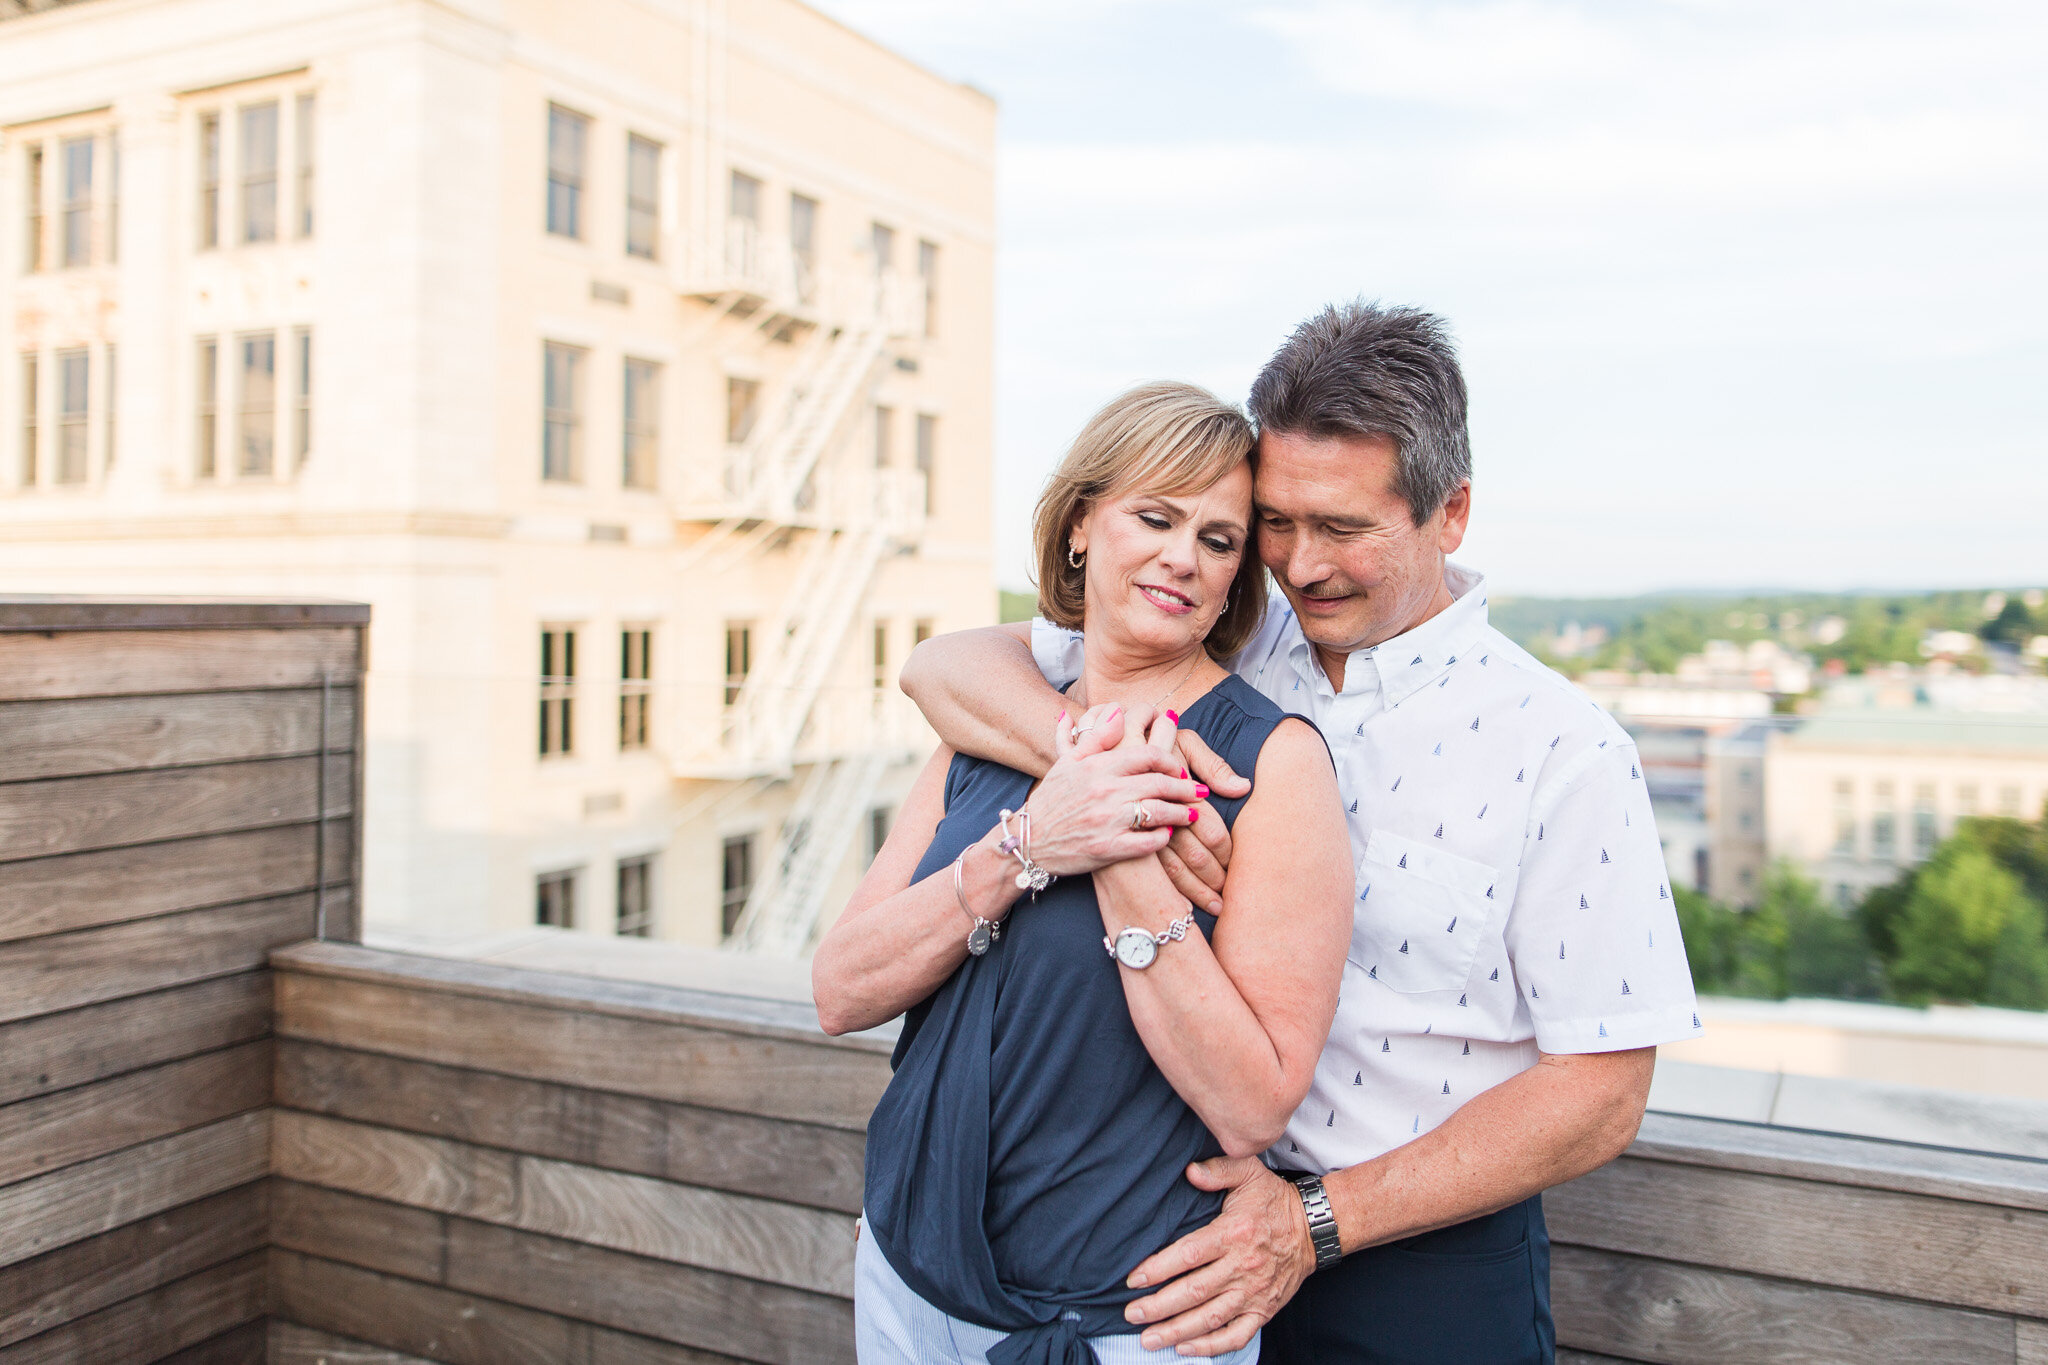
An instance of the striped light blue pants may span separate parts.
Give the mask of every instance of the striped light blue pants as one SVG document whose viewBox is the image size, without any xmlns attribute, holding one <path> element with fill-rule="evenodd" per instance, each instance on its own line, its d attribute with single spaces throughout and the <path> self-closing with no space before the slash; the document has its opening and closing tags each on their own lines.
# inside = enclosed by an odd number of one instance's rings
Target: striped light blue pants
<svg viewBox="0 0 2048 1365">
<path fill-rule="evenodd" d="M 897 1275 L 865 1228 L 857 1247 L 855 1302 L 858 1365 L 987 1365 L 986 1352 L 1006 1334 L 952 1317 L 926 1302 Z M 1137 1333 L 1088 1338 L 1100 1365 L 1178 1365 L 1187 1360 L 1172 1349 L 1155 1351 L 1144 1348 Z M 1212 1359 L 1220 1365 L 1256 1365 L 1261 1344 L 1257 1336 L 1243 1348 Z"/>
</svg>

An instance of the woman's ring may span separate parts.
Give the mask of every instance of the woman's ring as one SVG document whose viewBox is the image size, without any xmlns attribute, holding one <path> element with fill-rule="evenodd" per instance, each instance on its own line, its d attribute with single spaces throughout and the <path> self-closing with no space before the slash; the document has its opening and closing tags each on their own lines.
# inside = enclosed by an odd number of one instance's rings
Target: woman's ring
<svg viewBox="0 0 2048 1365">
<path fill-rule="evenodd" d="M 1077 741 L 1084 734 L 1088 733 L 1098 726 L 1094 723 L 1083 725 L 1076 725 L 1073 730 L 1071 737 Z"/>
<path fill-rule="evenodd" d="M 1139 830 L 1150 828 L 1151 823 L 1149 811 L 1143 801 L 1133 801 L 1131 805 L 1131 820 L 1130 829 Z"/>
</svg>

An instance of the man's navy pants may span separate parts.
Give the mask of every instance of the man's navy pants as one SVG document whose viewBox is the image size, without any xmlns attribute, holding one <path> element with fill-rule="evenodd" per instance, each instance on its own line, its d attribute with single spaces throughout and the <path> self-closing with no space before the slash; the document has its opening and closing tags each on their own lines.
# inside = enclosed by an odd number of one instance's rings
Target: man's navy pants
<svg viewBox="0 0 2048 1365">
<path fill-rule="evenodd" d="M 1359 1251 L 1311 1277 L 1265 1329 L 1261 1365 L 1552 1365 L 1556 1338 L 1551 1315 L 1549 1241 L 1539 1195 L 1500 1211 L 1465 1223 Z"/>
</svg>

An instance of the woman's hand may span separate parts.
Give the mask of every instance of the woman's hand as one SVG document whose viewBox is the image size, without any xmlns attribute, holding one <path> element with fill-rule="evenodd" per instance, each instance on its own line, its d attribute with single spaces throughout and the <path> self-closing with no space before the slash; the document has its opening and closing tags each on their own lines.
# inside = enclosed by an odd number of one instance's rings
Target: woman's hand
<svg viewBox="0 0 2048 1365">
<path fill-rule="evenodd" d="M 1191 806 L 1207 792 L 1187 776 L 1172 751 L 1171 723 L 1145 709 L 1127 713 L 1119 706 L 1095 707 L 1077 720 L 1063 713 L 1054 733 L 1057 760 L 1027 804 L 1031 819 L 1029 857 L 1055 875 L 1077 875 L 1132 858 L 1152 855 L 1165 846 L 1174 828 L 1192 823 Z M 1133 804 L 1143 802 L 1147 827 L 1133 827 Z M 1146 732 L 1166 725 L 1164 746 L 1150 742 Z"/>
</svg>

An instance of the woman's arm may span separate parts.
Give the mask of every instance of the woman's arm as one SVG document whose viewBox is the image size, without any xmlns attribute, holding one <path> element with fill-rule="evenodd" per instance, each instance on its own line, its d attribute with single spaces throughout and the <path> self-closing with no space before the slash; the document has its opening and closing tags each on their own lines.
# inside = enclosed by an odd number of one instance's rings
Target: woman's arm
<svg viewBox="0 0 2048 1365">
<path fill-rule="evenodd" d="M 913 786 L 886 841 L 844 910 L 820 943 L 813 960 L 813 992 L 821 1026 L 827 1034 L 840 1034 L 884 1024 L 932 994 L 964 961 L 972 922 L 957 903 L 950 865 L 914 884 L 910 882 L 944 815 L 944 785 L 954 752 L 941 744 Z M 967 850 L 962 867 L 963 890 L 976 915 L 999 921 L 1020 895 L 1014 881 L 1015 866 L 986 839 Z"/>
<path fill-rule="evenodd" d="M 899 686 L 918 706 L 944 743 L 960 752 L 995 761 L 1034 777 L 1043 776 L 1057 758 L 1051 743 L 1055 719 L 1066 703 L 1041 673 L 1031 651 L 1029 622 L 955 631 L 918 644 L 899 672 Z"/>
<path fill-rule="evenodd" d="M 1271 733 L 1258 759 L 1257 784 L 1234 826 L 1233 849 L 1213 946 L 1198 933 L 1164 946 L 1147 970 L 1119 969 L 1134 1022 L 1152 1057 L 1171 1083 L 1232 1156 L 1254 1155 L 1276 1142 L 1307 1091 L 1333 1019 L 1352 922 L 1350 846 L 1330 757 L 1320 737 L 1306 724 L 1289 719 Z M 1106 934 L 1134 925 L 1157 932 L 1188 911 L 1188 900 L 1173 889 L 1155 858 L 1137 858 L 1102 869 L 1094 875 Z"/>
</svg>

